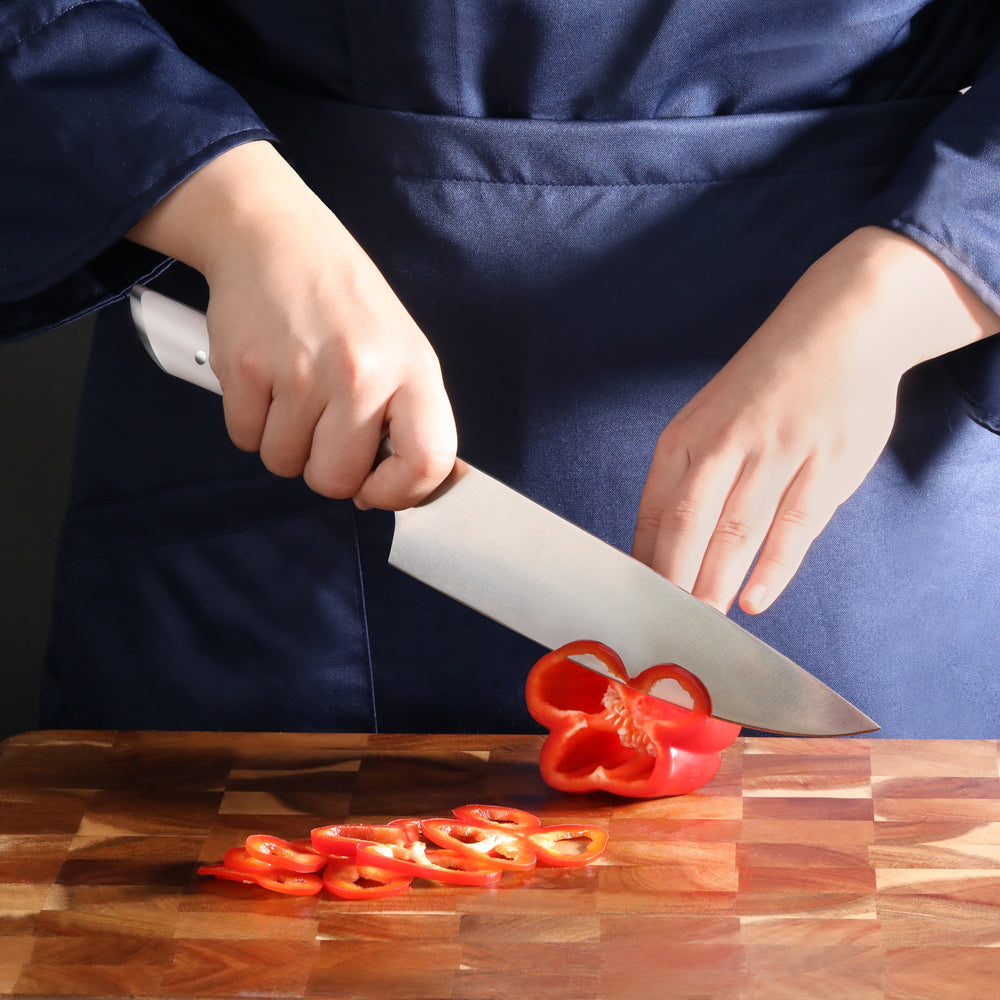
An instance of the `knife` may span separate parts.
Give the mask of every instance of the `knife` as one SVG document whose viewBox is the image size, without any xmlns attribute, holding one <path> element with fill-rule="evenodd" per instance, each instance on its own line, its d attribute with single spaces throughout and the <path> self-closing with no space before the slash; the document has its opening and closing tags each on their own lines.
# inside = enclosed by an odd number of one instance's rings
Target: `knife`
<svg viewBox="0 0 1000 1000">
<path fill-rule="evenodd" d="M 832 689 L 722 613 L 706 605 L 643 564 L 459 459 L 449 477 L 429 498 L 413 508 L 396 512 L 389 564 L 551 650 L 581 638 L 598 639 L 620 654 L 630 677 L 655 664 L 674 661 L 697 675 L 709 692 L 714 716 L 755 729 L 790 735 L 817 736 L 850 735 L 878 730 L 878 725 Z M 208 362 L 208 327 L 203 313 L 137 284 L 130 297 L 134 324 L 149 354 L 165 372 L 220 394 L 222 389 Z M 607 677 L 610 673 L 595 657 L 581 657 L 579 663 Z M 654 690 L 650 693 L 677 703 L 677 690 Z"/>
</svg>

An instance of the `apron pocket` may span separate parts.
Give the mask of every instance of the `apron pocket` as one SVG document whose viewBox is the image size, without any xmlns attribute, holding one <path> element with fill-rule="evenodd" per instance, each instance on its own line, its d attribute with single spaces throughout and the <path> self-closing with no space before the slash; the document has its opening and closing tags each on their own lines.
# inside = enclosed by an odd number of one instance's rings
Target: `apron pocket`
<svg viewBox="0 0 1000 1000">
<path fill-rule="evenodd" d="M 63 728 L 350 731 L 373 731 L 376 727 L 352 506 L 316 499 L 311 509 L 290 511 L 285 481 L 255 483 L 204 484 L 76 511 L 68 530 L 54 603 L 53 622 L 43 690 L 43 717 L 47 726 Z"/>
</svg>

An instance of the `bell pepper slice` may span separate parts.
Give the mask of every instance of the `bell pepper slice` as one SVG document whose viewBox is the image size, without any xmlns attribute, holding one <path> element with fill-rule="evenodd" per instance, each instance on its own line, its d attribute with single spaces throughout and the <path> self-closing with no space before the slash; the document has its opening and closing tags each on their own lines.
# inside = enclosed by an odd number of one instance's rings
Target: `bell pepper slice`
<svg viewBox="0 0 1000 1000">
<path fill-rule="evenodd" d="M 566 867 L 574 867 L 588 865 L 602 855 L 606 849 L 608 841 L 608 832 L 598 828 L 580 825 L 567 824 L 544 827 L 526 835 L 529 843 L 536 853 L 538 861 L 551 866 Z"/>
<path fill-rule="evenodd" d="M 320 876 L 314 873 L 300 873 L 273 868 L 252 873 L 248 871 L 241 871 L 230 868 L 223 863 L 198 867 L 198 874 L 225 880 L 237 881 L 262 887 L 280 893 L 294 895 L 315 895 L 322 890 L 322 882 Z"/>
<path fill-rule="evenodd" d="M 330 894 L 349 899 L 376 898 L 404 891 L 415 877 L 443 883 L 482 886 L 495 884 L 507 869 L 525 870 L 540 860 L 565 866 L 586 864 L 598 856 L 608 838 L 604 831 L 580 825 L 542 827 L 539 816 L 512 807 L 473 804 L 453 809 L 454 816 L 427 819 L 403 818 L 388 824 L 335 824 L 314 829 L 308 839 L 289 841 L 263 834 L 251 835 L 242 845 L 227 849 L 222 863 L 199 866 L 198 874 L 262 887 L 283 894 L 309 896 L 326 889 Z M 313 866 L 319 856 L 323 871 L 295 871 L 286 867 L 288 859 Z M 345 852 L 340 856 L 325 853 L 336 850 Z"/>
<path fill-rule="evenodd" d="M 420 840 L 421 834 L 420 829 L 421 819 L 413 817 L 402 817 L 389 822 L 386 826 L 391 829 L 399 829 L 403 831 L 407 842 L 415 842 Z"/>
<path fill-rule="evenodd" d="M 484 868 L 481 861 L 455 851 L 439 849 L 428 849 L 425 854 L 427 861 L 439 868 L 443 868 L 458 873 L 463 873 L 474 880 L 461 884 L 484 885 L 491 885 L 501 880 L 504 871 L 499 868 Z"/>
<path fill-rule="evenodd" d="M 471 804 L 458 807 L 452 810 L 454 816 L 459 819 L 487 826 L 495 826 L 504 830 L 521 832 L 540 828 L 542 824 L 541 819 L 533 813 L 512 807 L 483 804 Z"/>
<path fill-rule="evenodd" d="M 237 870 L 230 868 L 223 863 L 212 864 L 201 866 L 197 869 L 197 873 L 202 876 L 210 876 L 218 879 L 241 882 L 247 884 L 257 884 L 254 876 L 246 872 Z"/>
<path fill-rule="evenodd" d="M 683 794 L 701 787 L 715 776 L 721 764 L 721 751 L 739 736 L 739 725 L 712 718 L 709 693 L 695 676 L 675 663 L 652 666 L 630 680 L 621 660 L 611 648 L 596 641 L 584 640 L 565 645 L 541 658 L 530 671 L 526 684 L 526 703 L 531 716 L 549 730 L 538 760 L 542 777 L 551 787 L 568 792 L 608 791 L 623 796 L 643 798 Z M 670 704 L 648 694 L 656 683 L 666 679 L 675 681 L 691 696 L 691 708 Z M 607 679 L 571 660 L 571 656 L 595 655 L 619 681 Z"/>
<path fill-rule="evenodd" d="M 245 846 L 236 846 L 226 850 L 222 864 L 227 868 L 233 871 L 240 872 L 252 875 L 272 871 L 279 866 L 271 862 L 262 859 L 250 853 Z"/>
<path fill-rule="evenodd" d="M 412 877 L 396 874 L 381 868 L 369 866 L 359 866 L 351 860 L 336 860 L 328 863 L 322 875 L 323 887 L 334 896 L 346 899 L 368 899 L 381 898 L 401 893 L 410 888 Z"/>
<path fill-rule="evenodd" d="M 483 859 L 470 866 L 456 867 L 450 858 L 445 858 L 446 864 L 438 864 L 433 859 L 433 854 L 429 857 L 422 843 L 406 846 L 383 844 L 359 845 L 356 858 L 358 866 L 372 866 L 407 876 L 460 885 L 484 885 L 493 883 L 503 873 L 495 866 L 486 864 Z"/>
<path fill-rule="evenodd" d="M 375 844 L 390 844 L 404 846 L 419 838 L 419 821 L 408 819 L 399 825 L 353 824 L 334 824 L 312 829 L 310 836 L 310 841 L 315 851 L 327 857 L 339 857 L 353 859 L 359 846 Z"/>
<path fill-rule="evenodd" d="M 305 850 L 279 837 L 263 834 L 255 834 L 247 837 L 245 844 L 246 851 L 250 856 L 283 870 L 301 873 L 310 873 L 319 871 L 327 864 L 328 858 L 311 849 Z"/>
<path fill-rule="evenodd" d="M 469 822 L 455 818 L 430 818 L 421 822 L 421 830 L 426 838 L 439 846 L 500 869 L 524 871 L 532 868 L 536 861 L 536 855 L 519 832 L 503 830 L 499 827 Z"/>
<path fill-rule="evenodd" d="M 302 873 L 275 869 L 269 873 L 263 873 L 251 876 L 258 885 L 269 890 L 288 895 L 309 896 L 318 894 L 323 889 L 323 882 L 321 876 L 315 873 Z"/>
</svg>

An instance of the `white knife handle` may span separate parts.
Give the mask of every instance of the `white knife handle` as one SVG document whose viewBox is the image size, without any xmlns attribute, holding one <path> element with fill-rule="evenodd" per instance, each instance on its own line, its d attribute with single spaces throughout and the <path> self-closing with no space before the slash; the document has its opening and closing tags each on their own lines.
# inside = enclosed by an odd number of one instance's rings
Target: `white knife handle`
<svg viewBox="0 0 1000 1000">
<path fill-rule="evenodd" d="M 132 290 L 130 299 L 133 321 L 141 339 L 149 354 L 162 369 L 172 375 L 221 395 L 221 386 L 209 364 L 209 341 L 205 314 L 141 285 L 136 285 Z"/>
<path fill-rule="evenodd" d="M 133 322 L 148 353 L 160 368 L 169 374 L 221 395 L 221 386 L 209 363 L 209 340 L 205 315 L 199 311 L 138 284 L 133 287 L 130 297 Z M 382 440 L 376 458 L 376 464 L 394 453 L 387 434 Z"/>
</svg>

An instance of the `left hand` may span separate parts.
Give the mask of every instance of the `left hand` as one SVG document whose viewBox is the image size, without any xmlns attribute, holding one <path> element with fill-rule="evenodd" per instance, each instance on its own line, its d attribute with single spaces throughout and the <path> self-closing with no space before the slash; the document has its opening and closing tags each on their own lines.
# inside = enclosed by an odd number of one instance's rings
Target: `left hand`
<svg viewBox="0 0 1000 1000">
<path fill-rule="evenodd" d="M 749 614 L 765 610 L 789 583 L 811 544 L 841 504 L 857 489 L 886 445 L 893 424 L 899 380 L 911 366 L 1000 331 L 1000 320 L 950 270 L 911 240 L 885 229 L 869 227 L 854 232 L 811 267 L 767 320 L 730 361 L 673 419 L 659 437 L 639 509 L 633 554 L 677 584 L 723 612 L 729 610 L 754 559 L 758 556 L 740 597 L 740 607 Z"/>
</svg>

